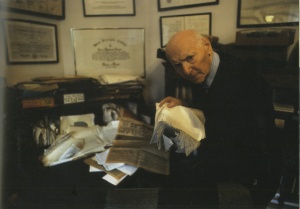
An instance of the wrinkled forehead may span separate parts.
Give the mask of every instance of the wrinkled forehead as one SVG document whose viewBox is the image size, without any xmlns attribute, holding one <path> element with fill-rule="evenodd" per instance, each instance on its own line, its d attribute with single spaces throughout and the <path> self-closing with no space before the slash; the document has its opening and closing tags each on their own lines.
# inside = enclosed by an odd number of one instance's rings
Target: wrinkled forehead
<svg viewBox="0 0 300 209">
<path fill-rule="evenodd" d="M 190 52 L 196 50 L 197 47 L 199 47 L 201 39 L 193 37 L 181 36 L 176 36 L 172 38 L 171 38 L 166 47 L 165 51 L 168 58 L 172 60 L 182 59 L 186 57 Z"/>
</svg>

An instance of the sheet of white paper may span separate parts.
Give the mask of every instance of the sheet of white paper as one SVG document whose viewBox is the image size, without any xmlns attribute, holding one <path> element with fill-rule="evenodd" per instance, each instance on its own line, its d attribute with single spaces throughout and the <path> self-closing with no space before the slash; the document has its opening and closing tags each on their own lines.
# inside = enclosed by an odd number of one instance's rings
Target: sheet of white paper
<svg viewBox="0 0 300 209">
<path fill-rule="evenodd" d="M 105 164 L 107 156 L 109 152 L 109 149 L 106 150 L 100 153 L 96 153 L 95 157 L 96 155 L 96 160 L 99 165 L 101 165 Z"/>
<path fill-rule="evenodd" d="M 126 175 L 120 179 L 118 180 L 112 176 L 108 174 L 103 177 L 101 178 L 116 186 L 117 185 L 124 179 L 125 179 L 127 175 Z"/>
<path fill-rule="evenodd" d="M 125 165 L 124 163 L 105 163 L 104 165 L 103 163 L 103 167 L 108 171 L 112 171 L 110 170 L 116 169 Z"/>
<path fill-rule="evenodd" d="M 133 166 L 129 165 L 126 165 L 122 166 L 118 168 L 117 169 L 130 176 L 134 174 L 138 169 L 138 167 Z"/>
<path fill-rule="evenodd" d="M 99 78 L 100 83 L 104 85 L 107 84 L 113 84 L 125 82 L 130 81 L 135 81 L 139 79 L 139 76 L 125 75 L 112 75 L 106 74 L 104 75 L 100 75 Z"/>
<path fill-rule="evenodd" d="M 103 170 L 96 168 L 92 166 L 89 167 L 89 172 L 103 172 Z"/>
<path fill-rule="evenodd" d="M 163 136 L 164 143 L 165 149 L 166 151 L 170 149 L 170 148 L 173 144 L 172 140 L 166 136 L 164 134 Z"/>
<path fill-rule="evenodd" d="M 66 159 L 54 162 L 49 164 L 49 166 L 52 166 L 60 164 L 67 162 L 72 161 L 72 158 L 67 158 L 69 159 Z"/>
<path fill-rule="evenodd" d="M 112 144 L 114 139 L 115 139 L 118 132 L 119 121 L 111 121 L 110 123 L 105 126 L 101 127 L 101 130 L 99 132 L 100 137 L 104 139 L 110 144 Z"/>
<path fill-rule="evenodd" d="M 112 170 L 120 167 L 125 165 L 125 163 L 106 163 L 106 159 L 110 149 L 108 149 L 100 153 L 97 153 L 96 156 L 97 163 L 100 165 L 104 165 L 103 166 L 107 171 L 111 171 Z"/>
</svg>

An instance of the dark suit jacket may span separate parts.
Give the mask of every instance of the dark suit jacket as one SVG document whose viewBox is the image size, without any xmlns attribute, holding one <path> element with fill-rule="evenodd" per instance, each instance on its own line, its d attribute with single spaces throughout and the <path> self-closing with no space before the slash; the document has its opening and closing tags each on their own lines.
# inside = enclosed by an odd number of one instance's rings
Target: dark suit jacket
<svg viewBox="0 0 300 209">
<path fill-rule="evenodd" d="M 206 174 L 211 178 L 220 181 L 236 181 L 251 185 L 255 179 L 262 179 L 269 178 L 273 171 L 271 168 L 276 161 L 274 156 L 278 155 L 276 148 L 277 142 L 274 137 L 274 111 L 272 101 L 271 93 L 265 80 L 252 68 L 251 64 L 238 60 L 233 57 L 226 55 L 220 53 L 220 64 L 214 80 L 206 94 L 200 85 L 192 85 L 193 99 L 193 107 L 200 109 L 204 112 L 206 119 L 205 127 L 206 131 L 206 138 L 202 140 L 198 151 L 199 163 L 194 166 L 201 170 L 205 169 Z"/>
</svg>

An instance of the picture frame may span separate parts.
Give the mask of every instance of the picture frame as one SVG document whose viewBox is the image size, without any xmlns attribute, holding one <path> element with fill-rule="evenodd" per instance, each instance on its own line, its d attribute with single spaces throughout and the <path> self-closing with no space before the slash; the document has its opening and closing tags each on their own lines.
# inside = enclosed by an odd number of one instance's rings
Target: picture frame
<svg viewBox="0 0 300 209">
<path fill-rule="evenodd" d="M 212 14 L 210 13 L 197 13 L 195 14 L 176 15 L 168 16 L 161 16 L 160 19 L 160 33 L 161 47 L 164 47 L 172 36 L 179 31 L 184 30 L 193 29 L 204 35 L 211 35 L 211 28 Z"/>
<path fill-rule="evenodd" d="M 237 27 L 240 28 L 266 27 L 287 26 L 295 26 L 299 25 L 299 0 L 270 0 L 264 1 L 242 0 L 238 0 L 237 23 Z"/>
<path fill-rule="evenodd" d="M 219 4 L 219 0 L 191 0 L 187 1 L 179 0 L 158 0 L 158 11 L 165 11 L 170 10 L 187 8 L 194 7 L 211 5 L 215 5 Z"/>
<path fill-rule="evenodd" d="M 65 0 L 54 0 L 32 1 L 26 1 L 11 0 L 7 1 L 0 1 L 0 7 L 3 9 L 7 9 L 8 11 L 15 12 L 23 14 L 36 16 L 54 19 L 61 20 L 65 19 Z"/>
<path fill-rule="evenodd" d="M 57 63 L 59 60 L 58 52 L 57 31 L 57 27 L 55 24 L 51 24 L 42 22 L 28 20 L 18 19 L 3 19 L 4 35 L 6 42 L 6 56 L 8 64 L 40 64 Z"/>
<path fill-rule="evenodd" d="M 82 0 L 84 16 L 86 17 L 105 16 L 135 16 L 136 12 L 135 4 L 135 0 L 120 0 L 116 1 L 98 0 Z"/>
<path fill-rule="evenodd" d="M 110 75 L 125 75 L 145 77 L 145 41 L 144 28 L 72 28 L 71 31 L 75 63 L 75 74 L 77 75 L 88 76 L 97 78 L 101 75 L 109 74 Z"/>
</svg>

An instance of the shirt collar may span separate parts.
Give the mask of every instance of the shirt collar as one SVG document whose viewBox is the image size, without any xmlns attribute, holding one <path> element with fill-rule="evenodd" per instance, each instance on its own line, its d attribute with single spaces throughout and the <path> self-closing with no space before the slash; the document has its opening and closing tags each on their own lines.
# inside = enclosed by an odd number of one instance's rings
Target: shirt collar
<svg viewBox="0 0 300 209">
<path fill-rule="evenodd" d="M 210 72 L 206 80 L 206 86 L 207 84 L 209 88 L 210 87 L 213 81 L 217 71 L 220 61 L 219 55 L 217 53 L 213 52 L 213 56 L 212 63 L 211 67 Z"/>
</svg>

